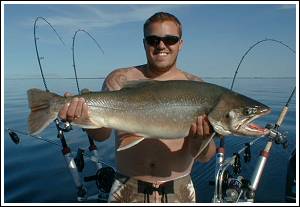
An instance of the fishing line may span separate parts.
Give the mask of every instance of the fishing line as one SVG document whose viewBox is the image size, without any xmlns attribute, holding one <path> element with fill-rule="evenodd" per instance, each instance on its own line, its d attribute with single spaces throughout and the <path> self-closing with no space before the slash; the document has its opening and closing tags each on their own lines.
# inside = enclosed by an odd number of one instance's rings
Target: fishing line
<svg viewBox="0 0 300 207">
<path fill-rule="evenodd" d="M 40 19 L 44 20 L 51 28 L 55 33 L 58 38 L 59 38 L 60 42 L 62 42 L 63 45 L 66 46 L 64 42 L 53 26 L 44 18 L 42 17 L 38 17 L 35 19 L 34 26 L 34 38 L 35 48 L 37 56 L 37 58 L 39 66 L 43 81 L 46 91 L 49 92 L 43 72 L 42 67 L 40 60 L 44 58 L 42 57 L 40 57 L 39 54 L 37 44 L 37 40 L 40 39 L 36 37 L 36 33 L 37 21 Z"/>
<path fill-rule="evenodd" d="M 267 38 L 262 40 L 261 40 L 257 42 L 250 46 L 250 47 L 243 55 L 238 65 L 234 75 L 230 89 L 231 91 L 233 88 L 233 87 L 237 74 L 239 70 L 239 68 L 245 57 L 250 51 L 251 50 L 256 46 L 261 43 L 267 41 L 272 41 L 280 44 L 284 46 L 289 49 L 289 50 L 295 54 L 295 50 L 293 49 L 289 46 L 281 41 L 275 39 Z M 286 104 L 286 108 L 287 107 L 292 97 L 295 92 L 296 86 L 295 86 Z M 224 142 L 223 138 L 222 140 L 221 138 L 221 142 Z"/>
<path fill-rule="evenodd" d="M 54 32 L 60 41 L 65 47 L 66 45 L 65 43 L 54 27 L 43 17 L 38 17 L 35 19 L 34 26 L 34 38 L 35 48 L 37 56 L 37 58 L 41 74 L 44 85 L 46 91 L 49 92 L 46 81 L 43 71 L 42 65 L 40 60 L 44 58 L 42 57 L 40 57 L 38 48 L 37 44 L 37 40 L 40 39 L 36 37 L 36 33 L 37 23 L 40 19 L 47 23 Z M 103 50 L 97 41 L 93 38 L 91 34 L 90 34 L 86 31 L 82 29 L 80 29 L 75 32 L 73 39 L 72 51 L 73 53 L 73 64 L 77 86 L 79 94 L 80 94 L 79 87 L 75 65 L 74 51 L 74 47 L 76 36 L 77 33 L 81 31 L 89 35 L 90 38 L 95 42 L 98 47 L 102 52 L 104 55 L 104 51 Z M 34 136 L 27 134 L 29 133 L 20 132 L 20 131 L 18 132 L 38 139 L 43 140 L 49 143 L 55 144 L 60 146 L 60 145 L 50 140 L 44 139 L 38 136 Z M 9 133 L 12 139 L 15 143 L 18 143 L 19 142 L 18 137 L 12 130 L 13 129 L 8 129 L 10 130 Z M 19 131 L 15 130 L 13 131 L 17 132 Z"/>
<path fill-rule="evenodd" d="M 26 132 L 11 128 L 5 128 L 5 130 L 7 130 L 10 136 L 15 144 L 19 144 L 20 140 L 20 139 L 18 135 L 19 134 L 20 134 L 37 139 L 41 141 L 48 142 L 46 143 L 52 144 L 60 148 L 61 148 L 61 144 L 59 143 L 40 136 L 34 135 L 32 135 Z M 105 165 L 113 168 L 114 169 L 116 168 L 110 163 L 109 165 L 107 162 L 101 161 L 103 160 L 98 159 L 99 162 Z M 87 158 L 91 160 L 93 159 L 86 153 L 84 152 L 81 154 Z M 18 134 L 16 134 L 17 132 Z"/>
<path fill-rule="evenodd" d="M 290 103 L 291 99 L 293 96 L 295 92 L 296 86 L 295 86 L 288 99 L 285 105 L 285 107 L 288 107 L 289 103 Z M 263 137 L 259 137 L 249 143 L 250 145 L 250 146 L 257 142 L 258 140 L 262 138 Z M 246 147 L 242 148 L 242 149 L 238 151 L 238 154 L 240 154 L 247 148 Z M 235 158 L 235 156 L 234 156 L 231 158 Z"/>
<path fill-rule="evenodd" d="M 263 42 L 268 41 L 272 41 L 280 44 L 286 47 L 295 54 L 295 50 L 293 49 L 289 46 L 281 41 L 279 41 L 275 39 L 266 38 L 266 39 L 261 40 L 257 42 L 250 46 L 250 47 L 243 55 L 238 65 L 234 75 L 230 89 L 231 91 L 233 88 L 233 87 L 237 74 L 239 70 L 239 68 L 245 57 L 254 47 Z M 220 139 L 220 147 L 223 146 L 224 146 L 225 142 L 224 138 Z"/>
<path fill-rule="evenodd" d="M 240 66 L 245 57 L 250 51 L 252 49 L 257 45 L 263 42 L 268 41 L 272 41 L 280 44 L 286 47 L 295 54 L 295 50 L 293 49 L 289 46 L 281 41 L 275 40 L 277 39 L 271 39 L 268 38 L 261 40 L 252 45 L 244 54 L 241 59 L 239 63 L 235 72 L 231 86 L 231 90 L 233 89 L 233 85 L 237 74 Z"/>
<path fill-rule="evenodd" d="M 250 146 L 257 142 L 261 138 L 266 136 L 262 136 L 257 138 L 251 142 L 246 144 L 246 146 L 240 150 L 231 157 L 225 160 L 225 162 L 223 158 L 219 163 L 216 159 L 215 178 L 215 190 L 213 198 L 213 202 L 224 202 L 223 197 L 222 190 L 225 181 L 223 177 L 225 172 L 228 166 L 232 165 L 234 171 L 235 169 L 234 163 L 235 165 L 236 158 L 238 158 L 241 153 L 245 151 L 244 156 L 244 161 L 249 162 L 251 157 Z M 275 126 L 270 125 L 272 124 L 267 124 L 266 128 L 270 129 L 270 133 L 267 136 L 270 138 L 264 150 L 263 149 L 264 153 L 269 153 L 273 140 L 277 144 L 282 144 L 285 149 L 287 146 L 287 139 L 283 134 L 278 131 L 278 129 L 285 118 L 288 110 L 288 106 L 291 100 L 291 99 L 295 92 L 296 86 L 295 86 L 280 114 Z M 261 173 L 265 165 L 265 161 L 264 163 L 265 157 L 262 155 L 260 155 L 259 160 L 257 164 L 253 174 L 250 182 L 255 184 L 249 185 L 250 193 L 253 193 L 253 197 L 249 195 L 250 200 L 254 197 L 254 193 L 257 188 L 257 184 L 261 177 Z M 245 57 L 250 51 L 252 49 L 257 45 L 265 41 L 272 41 L 280 44 L 286 47 L 295 54 L 295 50 L 290 47 L 282 42 L 274 39 L 267 39 L 269 38 L 259 41 L 254 44 L 245 52 L 240 61 L 234 75 L 231 86 L 231 91 L 233 88 L 234 82 L 240 66 Z M 216 158 L 221 156 L 225 157 L 223 152 L 218 152 Z M 224 139 L 220 139 L 220 149 L 224 144 Z M 235 202 L 239 201 L 239 196 Z M 240 166 L 237 166 L 239 169 L 240 171 Z M 240 173 L 238 171 L 236 173 Z"/>
<path fill-rule="evenodd" d="M 295 86 L 289 98 L 288 99 L 288 100 L 285 106 L 288 107 L 289 103 L 290 103 L 291 99 L 293 96 L 295 92 L 296 86 Z"/>
<path fill-rule="evenodd" d="M 23 135 L 24 135 L 40 140 L 47 142 L 51 144 L 56 145 L 60 147 L 62 145 L 54 141 L 44 138 L 40 137 L 42 136 L 33 135 L 29 134 L 30 133 L 25 132 L 15 129 L 10 128 L 6 128 L 6 129 L 9 133 L 9 134 L 11 137 L 16 135 L 12 134 L 16 132 Z M 20 142 L 18 141 L 17 143 L 14 141 L 17 145 Z"/>
<path fill-rule="evenodd" d="M 80 29 L 76 31 L 73 37 L 72 48 L 73 65 L 75 76 L 78 92 L 78 95 L 82 94 L 81 93 L 79 87 L 79 85 L 77 75 L 75 60 L 75 42 L 76 36 L 78 32 L 83 32 L 87 34 L 96 44 L 97 46 L 104 55 L 104 51 L 99 44 L 95 38 L 89 33 L 83 29 Z"/>
</svg>

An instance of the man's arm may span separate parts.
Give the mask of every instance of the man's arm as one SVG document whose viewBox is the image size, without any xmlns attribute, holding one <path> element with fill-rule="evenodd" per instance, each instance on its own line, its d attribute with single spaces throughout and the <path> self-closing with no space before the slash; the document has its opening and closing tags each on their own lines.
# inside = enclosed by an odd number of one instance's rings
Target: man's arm
<svg viewBox="0 0 300 207">
<path fill-rule="evenodd" d="M 181 70 L 180 70 L 184 75 L 187 79 L 188 80 L 198 81 L 202 82 L 203 80 L 199 77 L 194 75 Z"/>
<path fill-rule="evenodd" d="M 70 103 L 65 104 L 63 108 L 60 110 L 59 114 L 60 118 L 61 118 L 70 122 L 71 122 L 75 119 L 79 118 L 79 117 L 88 119 L 89 115 L 89 112 L 88 107 L 83 98 L 73 98 Z M 102 86 L 102 91 L 108 91 L 119 90 L 123 85 L 126 81 L 126 70 L 120 69 L 119 69 L 110 73 L 105 80 Z M 94 140 L 99 141 L 103 141 L 109 138 L 111 133 L 112 129 L 103 127 L 102 128 L 96 129 L 86 129 L 86 131 Z M 72 94 L 66 93 L 65 92 L 65 96 L 69 96 Z"/>
<path fill-rule="evenodd" d="M 127 81 L 127 71 L 130 69 L 128 68 L 120 68 L 122 69 L 117 69 L 111 72 L 106 78 L 103 83 L 102 87 L 102 91 L 109 91 L 120 90 L 124 85 Z M 110 135 L 112 131 L 112 129 L 103 127 L 102 128 L 96 129 L 91 129 L 87 130 L 87 132 L 91 137 L 97 141 L 102 141 L 110 137 Z"/>
<path fill-rule="evenodd" d="M 63 107 L 59 112 L 59 117 L 62 119 L 67 121 L 71 123 L 74 120 L 80 118 L 85 119 L 89 119 L 89 110 L 87 105 L 85 102 L 84 98 L 77 98 L 77 97 L 72 99 L 70 103 L 66 103 Z M 110 136 L 111 130 L 111 129 L 106 128 L 102 127 L 104 128 L 94 129 L 86 129 L 87 134 L 97 141 L 102 141 L 106 139 Z M 69 93 L 65 93 L 64 96 L 66 97 L 72 95 Z"/>
<path fill-rule="evenodd" d="M 210 137 L 212 133 L 212 131 L 210 125 L 207 118 L 202 117 L 198 117 L 198 118 L 195 124 L 193 124 L 190 130 L 190 132 L 188 136 L 193 137 L 192 139 L 199 139 L 194 141 L 191 147 L 195 149 L 192 149 L 193 154 L 196 156 L 195 159 L 201 162 L 207 162 L 215 155 L 216 151 L 216 146 L 214 140 L 212 139 L 208 145 L 199 155 L 195 155 L 199 153 L 194 151 L 199 149 L 199 148 L 206 137 Z M 182 72 L 186 77 L 189 80 L 198 81 L 202 82 L 203 80 L 199 77 L 189 73 L 182 71 Z"/>
<path fill-rule="evenodd" d="M 212 135 L 212 128 L 209 123 L 206 115 L 202 116 L 199 116 L 196 121 L 197 122 L 193 123 L 190 129 L 189 133 L 187 137 L 185 137 L 189 143 L 189 148 L 192 155 L 197 160 L 201 162 L 206 162 L 208 161 L 215 155 L 216 149 L 215 143 L 213 139 L 210 142 L 207 147 L 205 147 L 200 153 L 200 150 L 202 147 Z"/>
</svg>

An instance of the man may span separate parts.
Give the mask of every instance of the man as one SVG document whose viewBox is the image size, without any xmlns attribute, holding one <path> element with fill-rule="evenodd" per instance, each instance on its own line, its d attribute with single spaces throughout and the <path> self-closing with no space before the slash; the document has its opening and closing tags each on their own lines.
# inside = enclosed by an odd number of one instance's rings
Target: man
<svg viewBox="0 0 300 207">
<path fill-rule="evenodd" d="M 190 174 L 194 161 L 198 160 L 202 162 L 208 161 L 215 153 L 216 148 L 214 141 L 210 142 L 203 152 L 199 152 L 200 147 L 208 138 L 212 133 L 212 129 L 205 115 L 197 118 L 191 127 L 188 136 L 181 139 L 170 140 L 164 139 L 146 139 L 139 143 L 135 146 L 121 151 L 116 151 L 117 174 L 109 198 L 109 202 L 195 202 L 195 193 Z M 177 68 L 176 64 L 177 56 L 183 45 L 181 24 L 176 17 L 168 13 L 158 12 L 149 18 L 144 25 L 144 46 L 147 58 L 147 64 L 128 68 L 123 68 L 115 70 L 108 75 L 103 85 L 102 90 L 112 91 L 121 89 L 128 81 L 141 80 L 156 80 L 160 81 L 169 80 L 189 80 L 202 81 L 201 79 Z M 88 107 L 83 99 L 74 98 L 71 102 L 63 107 L 60 112 L 60 118 L 71 121 L 79 117 L 88 116 Z M 116 131 L 116 149 L 122 146 L 124 146 L 138 138 L 137 136 L 121 131 Z M 106 139 L 110 136 L 112 129 L 104 128 L 87 130 L 87 133 L 96 140 L 101 141 Z"/>
</svg>

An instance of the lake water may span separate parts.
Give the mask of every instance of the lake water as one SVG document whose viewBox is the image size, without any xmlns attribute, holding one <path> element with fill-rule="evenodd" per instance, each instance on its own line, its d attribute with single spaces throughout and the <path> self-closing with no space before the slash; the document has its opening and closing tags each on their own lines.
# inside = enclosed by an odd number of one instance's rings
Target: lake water
<svg viewBox="0 0 300 207">
<path fill-rule="evenodd" d="M 18 145 L 14 144 L 5 130 L 2 142 L 4 146 L 4 202 L 11 203 L 66 203 L 77 202 L 76 189 L 61 152 L 61 147 L 20 134 L 21 141 Z M 280 145 L 274 144 L 256 193 L 256 202 L 271 203 L 284 202 L 285 181 L 288 159 L 291 153 L 296 146 L 296 100 L 295 95 L 290 102 L 288 114 L 280 129 L 288 132 L 289 145 L 286 150 Z M 271 107 L 272 113 L 256 121 L 257 124 L 275 123 L 292 90 L 296 83 L 295 79 L 237 79 L 234 86 L 234 90 L 257 100 Z M 33 87 L 44 89 L 43 81 L 38 79 L 13 80 L 9 79 L 4 81 L 4 128 L 11 128 L 25 132 L 27 128 L 27 119 L 29 112 L 27 101 L 26 90 Z M 204 164 L 196 162 L 191 173 L 197 193 L 198 202 L 210 202 L 215 188 L 208 183 L 214 179 L 215 159 Z M 67 142 L 75 154 L 78 148 L 88 148 L 88 140 L 84 132 L 78 127 L 65 134 Z M 62 94 L 66 91 L 76 94 L 77 90 L 75 80 L 67 79 L 48 79 L 47 83 L 49 90 Z M 261 139 L 251 148 L 252 158 L 250 163 L 244 163 L 242 159 L 242 175 L 249 178 L 256 164 L 259 152 L 263 149 L 266 143 L 266 139 Z M 112 138 L 104 142 L 96 142 L 101 160 L 115 166 L 113 150 L 114 146 L 114 139 Z M 252 141 L 248 138 L 241 138 L 225 137 L 225 157 L 229 157 L 243 147 L 245 143 Z M 80 87 L 92 90 L 100 90 L 103 80 L 95 79 L 80 79 L 79 83 Z M 40 135 L 44 138 L 60 143 L 56 137 L 57 133 L 54 123 Z M 227 87 L 231 86 L 231 79 L 219 79 L 207 78 L 206 81 L 218 84 Z M 87 161 L 82 176 L 92 175 L 96 173 L 95 165 Z M 90 182 L 86 185 L 89 195 L 95 194 L 97 190 L 94 182 Z"/>
</svg>

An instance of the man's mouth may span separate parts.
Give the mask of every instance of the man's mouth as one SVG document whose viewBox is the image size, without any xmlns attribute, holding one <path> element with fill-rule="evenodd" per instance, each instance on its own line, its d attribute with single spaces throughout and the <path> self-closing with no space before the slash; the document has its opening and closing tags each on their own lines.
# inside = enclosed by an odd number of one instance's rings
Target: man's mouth
<svg viewBox="0 0 300 207">
<path fill-rule="evenodd" d="M 163 57 L 168 55 L 168 53 L 166 52 L 158 52 L 154 54 L 158 56 L 160 57 Z"/>
</svg>

